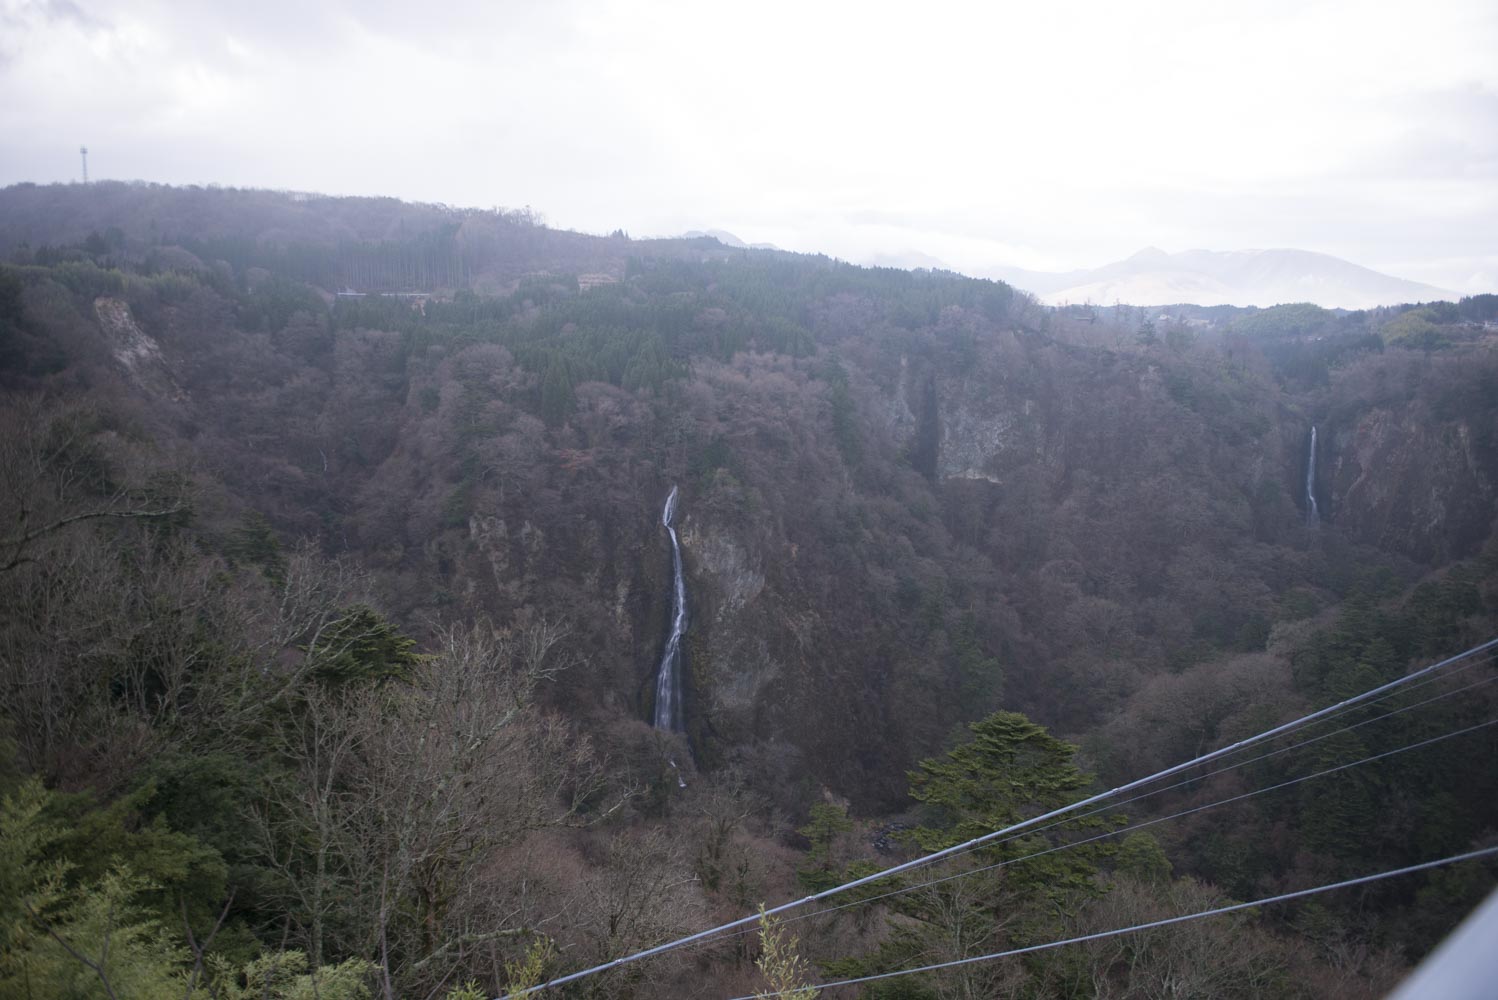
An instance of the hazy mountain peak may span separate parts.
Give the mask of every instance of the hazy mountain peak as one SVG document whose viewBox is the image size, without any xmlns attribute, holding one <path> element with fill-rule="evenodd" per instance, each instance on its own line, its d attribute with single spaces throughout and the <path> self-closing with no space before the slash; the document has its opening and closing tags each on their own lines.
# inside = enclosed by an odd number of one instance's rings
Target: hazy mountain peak
<svg viewBox="0 0 1498 1000">
<path fill-rule="evenodd" d="M 1200 249 L 1171 253 L 1149 246 L 1123 260 L 1097 268 L 1061 273 L 1000 269 L 991 274 L 1036 294 L 1049 304 L 1092 302 L 1155 306 L 1175 304 L 1265 306 L 1294 302 L 1309 302 L 1328 308 L 1358 309 L 1409 302 L 1459 298 L 1458 294 L 1433 286 L 1388 275 L 1324 253 L 1290 248 L 1219 251 Z"/>
<path fill-rule="evenodd" d="M 708 237 L 715 239 L 727 247 L 735 249 L 756 249 L 777 250 L 781 248 L 769 243 L 747 243 L 732 233 L 721 229 L 709 229 L 705 230 L 690 230 L 681 234 L 681 238 L 688 239 Z"/>
<path fill-rule="evenodd" d="M 1153 246 L 1148 246 L 1138 251 L 1128 259 L 1131 262 L 1146 262 L 1166 259 L 1169 255 L 1161 249 Z"/>
<path fill-rule="evenodd" d="M 736 249 L 747 249 L 748 245 L 735 235 L 727 231 L 719 229 L 709 229 L 705 230 L 690 230 L 681 234 L 683 238 L 714 238 L 724 245 Z"/>
</svg>

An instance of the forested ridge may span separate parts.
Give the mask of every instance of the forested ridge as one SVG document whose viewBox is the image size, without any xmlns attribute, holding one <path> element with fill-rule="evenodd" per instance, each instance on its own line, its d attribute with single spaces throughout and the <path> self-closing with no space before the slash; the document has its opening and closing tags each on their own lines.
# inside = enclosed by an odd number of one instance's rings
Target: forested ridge
<svg viewBox="0 0 1498 1000">
<path fill-rule="evenodd" d="M 942 272 L 881 269 L 700 239 L 644 240 L 553 231 L 534 214 L 311 195 L 103 183 L 0 190 L 0 593 L 0 997 L 491 997 L 934 850 L 1222 746 L 1498 635 L 1498 296 L 1373 310 L 1044 307 L 1009 285 Z M 965 957 L 1283 892 L 1498 843 L 1493 667 L 1485 658 L 1449 679 L 1365 711 L 1312 744 L 1083 821 L 978 851 L 941 872 L 994 868 L 838 911 L 603 973 L 557 991 L 595 997 L 724 996 Z M 1229 918 L 832 993 L 876 997 L 1380 996 L 1494 886 L 1494 864 L 1472 863 Z M 691 609 L 683 734 L 648 726 L 671 599 L 671 560 L 660 509 L 673 485 Z M 1285 787 L 1137 829 L 1135 825 L 1283 783 Z M 1291 785 L 1301 776 L 1384 754 L 1380 760 Z"/>
</svg>

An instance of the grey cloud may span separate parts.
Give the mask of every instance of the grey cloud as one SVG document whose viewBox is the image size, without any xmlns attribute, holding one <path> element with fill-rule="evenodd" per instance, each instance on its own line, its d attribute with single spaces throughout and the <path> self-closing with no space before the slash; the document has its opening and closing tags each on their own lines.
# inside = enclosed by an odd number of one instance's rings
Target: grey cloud
<svg viewBox="0 0 1498 1000">
<path fill-rule="evenodd" d="M 49 22 L 71 22 L 85 28 L 97 30 L 107 30 L 111 27 L 109 22 L 88 13 L 71 0 L 50 0 L 42 7 Z"/>
<path fill-rule="evenodd" d="M 215 48 L 228 38 L 297 52 L 301 58 L 316 58 L 316 52 L 327 53 L 354 42 L 359 34 L 372 34 L 432 49 L 467 48 L 505 38 L 528 37 L 538 44 L 552 43 L 568 35 L 575 6 L 570 0 L 537 4 L 472 0 L 451 0 L 438 4 L 418 4 L 396 0 L 339 0 L 309 3 L 304 0 L 261 0 L 257 3 L 201 4 L 172 5 L 163 15 L 172 33 L 198 47 Z"/>
<path fill-rule="evenodd" d="M 85 10 L 72 0 L 46 0 L 46 2 L 24 2 L 11 10 L 0 10 L 0 74 L 8 71 L 19 59 L 29 41 L 39 31 L 51 30 L 60 25 L 70 25 L 92 34 L 113 31 L 112 22 Z"/>
</svg>

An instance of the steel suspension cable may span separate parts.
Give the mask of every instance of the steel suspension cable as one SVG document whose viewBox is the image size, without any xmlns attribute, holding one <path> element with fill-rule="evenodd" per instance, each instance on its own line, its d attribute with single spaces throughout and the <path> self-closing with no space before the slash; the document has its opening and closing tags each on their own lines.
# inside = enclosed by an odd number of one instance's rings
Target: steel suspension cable
<svg viewBox="0 0 1498 1000">
<path fill-rule="evenodd" d="M 977 873 L 1007 866 L 1119 834 L 1129 832 L 1285 787 L 1371 761 L 1484 727 L 1493 723 L 1479 725 L 1336 767 L 1222 800 L 1131 825 L 1100 835 L 964 872 L 784 918 L 782 923 L 795 923 Z M 1253 757 L 1074 816 L 1061 819 L 1040 828 L 971 847 L 939 860 L 949 860 L 976 851 L 1009 843 L 1022 837 L 1032 836 L 1115 810 L 1124 806 L 1301 748 L 1496 682 L 1498 676 L 1486 678 L 1365 720 Z M 758 931 L 758 925 L 752 924 L 713 934 L 690 943 L 691 947 L 721 943 Z M 1444 679 L 1473 664 L 1466 664 L 1441 677 L 1430 678 L 1407 689 L 1412 691 Z M 1337 718 L 1380 702 L 1371 702 L 1330 718 Z M 1475 664 L 1490 663 L 1498 656 L 1490 654 Z"/>
<path fill-rule="evenodd" d="M 1498 719 L 1493 719 L 1390 750 L 1264 787 L 1133 824 L 1065 844 L 1053 846 L 1018 857 L 894 889 L 887 892 L 784 918 L 781 923 L 790 924 L 878 901 L 974 875 L 1007 867 L 1052 854 L 1192 815 L 1282 789 L 1464 735 L 1498 724 Z M 709 943 L 716 943 L 756 931 L 758 927 L 747 927 L 712 938 Z"/>
<path fill-rule="evenodd" d="M 936 852 L 763 911 L 763 915 L 773 916 L 904 872 L 1092 806 L 1211 761 L 1233 754 L 1335 715 L 1352 706 L 1361 705 L 1428 677 L 1453 664 L 1498 647 L 1498 636 L 1474 647 L 1316 711 L 1231 744 L 1139 779 Z M 762 914 L 754 914 L 529 987 L 506 995 L 501 1000 L 512 1000 L 661 954 L 760 920 Z"/>
<path fill-rule="evenodd" d="M 907 969 L 811 985 L 800 989 L 822 990 L 840 986 L 853 985 L 1027 954 L 1133 933 L 1245 910 L 1414 873 L 1439 867 L 1498 855 L 1498 845 L 1382 872 L 1242 903 L 1231 904 L 1207 910 L 1050 942 Z M 796 990 L 747 995 L 732 1000 L 763 1000 L 795 994 Z"/>
</svg>

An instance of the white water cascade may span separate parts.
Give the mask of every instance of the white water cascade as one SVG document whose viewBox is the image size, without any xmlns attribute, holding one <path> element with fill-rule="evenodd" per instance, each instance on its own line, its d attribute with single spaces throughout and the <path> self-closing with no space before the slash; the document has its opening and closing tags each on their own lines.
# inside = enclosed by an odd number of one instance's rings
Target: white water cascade
<svg viewBox="0 0 1498 1000">
<path fill-rule="evenodd" d="M 1311 428 L 1308 460 L 1305 483 L 1308 521 L 1312 526 L 1319 522 L 1319 511 L 1314 491 L 1315 481 L 1317 431 L 1314 424 Z"/>
<path fill-rule="evenodd" d="M 674 521 L 679 490 L 673 485 L 666 501 L 662 516 L 662 524 L 668 531 L 672 548 L 673 574 L 673 592 L 671 628 L 657 672 L 653 724 L 656 729 L 675 732 L 684 730 L 681 689 L 681 677 L 682 641 L 688 625 L 688 614 L 682 556 Z M 678 787 L 686 787 L 674 760 L 670 760 L 671 767 L 677 771 Z"/>
</svg>

